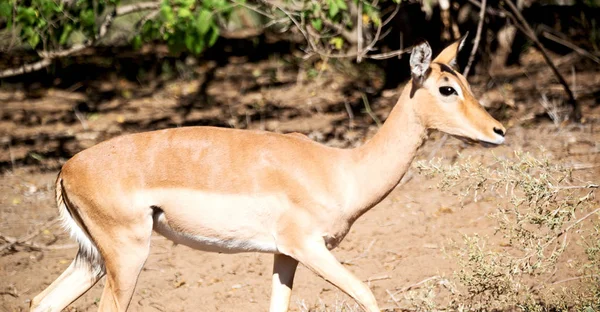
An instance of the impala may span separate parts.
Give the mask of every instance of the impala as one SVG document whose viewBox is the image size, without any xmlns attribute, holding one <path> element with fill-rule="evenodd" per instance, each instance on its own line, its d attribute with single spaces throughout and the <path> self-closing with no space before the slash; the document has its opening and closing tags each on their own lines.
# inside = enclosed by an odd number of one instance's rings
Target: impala
<svg viewBox="0 0 600 312">
<path fill-rule="evenodd" d="M 65 163 L 56 180 L 56 198 L 64 224 L 79 245 L 78 253 L 66 271 L 31 302 L 31 311 L 60 311 L 80 296 L 106 274 L 107 280 L 99 305 L 100 311 L 125 311 L 130 303 L 139 274 L 149 254 L 152 230 L 173 241 L 196 249 L 222 253 L 261 252 L 274 254 L 270 311 L 288 311 L 295 271 L 299 262 L 349 295 L 366 311 L 380 311 L 371 290 L 336 260 L 330 251 L 340 243 L 356 220 L 385 197 L 401 180 L 430 129 L 436 129 L 462 139 L 497 145 L 504 142 L 505 128 L 485 111 L 474 97 L 465 78 L 452 68 L 457 54 L 464 39 L 445 48 L 432 62 L 430 46 L 425 42 L 414 47 L 410 60 L 412 78 L 384 124 L 375 136 L 362 146 L 352 149 L 340 149 L 324 146 L 299 135 L 206 127 L 189 127 L 126 135 L 109 140 L 81 152 Z"/>
</svg>

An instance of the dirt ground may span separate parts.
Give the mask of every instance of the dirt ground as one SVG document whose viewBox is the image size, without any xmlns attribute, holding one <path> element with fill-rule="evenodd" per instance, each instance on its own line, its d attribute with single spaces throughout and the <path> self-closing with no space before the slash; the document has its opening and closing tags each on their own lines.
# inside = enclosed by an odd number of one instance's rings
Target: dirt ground
<svg viewBox="0 0 600 312">
<path fill-rule="evenodd" d="M 200 78 L 168 81 L 161 86 L 141 85 L 118 79 L 98 83 L 76 91 L 50 88 L 34 99 L 23 90 L 0 90 L 0 121 L 2 174 L 0 184 L 0 236 L 18 238 L 37 233 L 29 247 L 18 245 L 0 252 L 0 311 L 25 311 L 31 299 L 53 281 L 69 265 L 77 250 L 68 236 L 57 224 L 45 225 L 57 216 L 53 192 L 53 183 L 60 164 L 77 151 L 118 134 L 185 125 L 211 125 L 303 133 L 332 146 L 349 147 L 361 144 L 376 131 L 376 124 L 365 108 L 360 93 L 370 89 L 376 90 L 369 97 L 375 116 L 384 121 L 402 89 L 380 90 L 382 83 L 375 78 L 324 69 L 315 77 L 310 78 L 288 63 L 275 60 L 247 63 L 242 59 L 218 67 L 210 62 L 191 66 Z M 460 240 L 462 234 L 494 235 L 494 224 L 487 217 L 496 207 L 495 197 L 461 206 L 458 199 L 435 188 L 437 182 L 420 175 L 412 168 L 406 180 L 379 204 L 357 221 L 346 238 L 333 253 L 354 273 L 369 284 L 382 309 L 404 312 L 409 289 L 418 289 L 421 281 L 437 276 L 448 277 L 458 268 L 456 262 L 443 251 L 451 239 Z M 600 180 L 600 74 L 598 66 L 571 55 L 565 58 L 561 70 L 568 74 L 574 69 L 575 91 L 582 103 L 585 120 L 582 124 L 554 123 L 541 114 L 541 98 L 561 94 L 560 85 L 553 83 L 549 70 L 534 56 L 527 69 L 513 68 L 490 78 L 473 77 L 473 91 L 508 128 L 506 144 L 494 149 L 466 145 L 451 137 L 440 146 L 441 133 L 432 133 L 416 159 L 442 157 L 451 160 L 460 152 L 486 163 L 519 150 L 539 154 L 542 147 L 553 160 L 574 168 L 575 180 L 597 184 Z M 157 235 L 153 238 L 151 254 L 142 272 L 130 307 L 130 311 L 266 311 L 269 303 L 272 256 L 267 254 L 224 255 L 197 251 L 176 245 Z M 292 300 L 292 311 L 322 310 L 337 311 L 355 304 L 350 298 L 300 265 L 296 277 Z M 69 311 L 95 311 L 104 283 L 103 279 L 72 305 Z M 94 93 L 113 92 L 113 97 L 90 101 Z"/>
</svg>

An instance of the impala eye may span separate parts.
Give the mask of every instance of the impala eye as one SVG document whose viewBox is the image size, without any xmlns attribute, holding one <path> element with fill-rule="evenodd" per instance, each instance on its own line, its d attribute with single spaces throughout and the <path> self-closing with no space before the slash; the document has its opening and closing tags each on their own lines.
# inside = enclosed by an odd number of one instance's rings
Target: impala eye
<svg viewBox="0 0 600 312">
<path fill-rule="evenodd" d="M 440 94 L 441 94 L 444 96 L 458 95 L 457 91 L 453 88 L 448 86 L 443 86 L 445 87 L 440 87 L 439 90 Z"/>
</svg>

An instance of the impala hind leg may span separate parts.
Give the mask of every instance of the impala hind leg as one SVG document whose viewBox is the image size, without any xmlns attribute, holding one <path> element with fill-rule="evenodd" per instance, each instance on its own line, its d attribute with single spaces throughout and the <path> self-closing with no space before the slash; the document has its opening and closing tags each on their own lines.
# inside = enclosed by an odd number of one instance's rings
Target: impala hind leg
<svg viewBox="0 0 600 312">
<path fill-rule="evenodd" d="M 152 232 L 152 222 L 150 217 L 149 221 L 136 227 L 132 227 L 114 232 L 112 236 L 114 241 L 106 242 L 100 244 L 105 264 L 107 278 L 106 282 L 99 305 L 99 311 L 126 311 L 129 305 L 135 289 L 139 275 L 145 262 L 148 258 L 150 247 L 150 240 Z"/>
<path fill-rule="evenodd" d="M 96 283 L 104 274 L 104 270 L 100 267 L 92 265 L 82 256 L 80 252 L 66 270 L 48 287 L 31 301 L 30 311 L 41 312 L 46 312 L 61 311 L 84 293 Z"/>
<path fill-rule="evenodd" d="M 272 284 L 272 290 L 270 308 L 270 312 L 283 312 L 288 311 L 293 284 L 293 280 L 298 263 L 298 261 L 293 258 L 283 254 L 275 254 L 274 257 Z"/>
<path fill-rule="evenodd" d="M 298 247 L 292 249 L 292 256 L 320 276 L 343 291 L 357 301 L 357 302 L 365 311 L 372 312 L 380 312 L 376 301 L 371 291 L 366 285 L 343 266 L 326 247 L 322 239 L 318 238 L 313 241 L 306 242 Z"/>
</svg>

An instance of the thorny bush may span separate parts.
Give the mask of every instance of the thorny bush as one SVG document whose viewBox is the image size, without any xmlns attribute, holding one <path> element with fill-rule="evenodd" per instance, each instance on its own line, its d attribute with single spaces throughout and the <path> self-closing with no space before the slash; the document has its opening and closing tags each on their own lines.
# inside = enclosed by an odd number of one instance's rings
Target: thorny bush
<svg viewBox="0 0 600 312">
<path fill-rule="evenodd" d="M 556 163 L 543 153 L 539 157 L 516 151 L 511 157 L 495 157 L 492 165 L 485 165 L 470 158 L 460 157 L 456 164 L 443 164 L 441 160 L 416 163 L 420 174 L 439 179 L 438 188 L 444 191 L 449 191 L 461 198 L 461 203 L 481 201 L 492 196 L 497 203 L 496 211 L 489 216 L 495 224 L 496 244 L 490 238 L 477 235 L 464 235 L 462 242 L 452 242 L 457 251 L 449 253 L 457 258 L 459 267 L 450 283 L 456 286 L 445 309 L 468 311 L 476 310 L 571 311 L 600 311 L 600 207 L 594 195 L 599 185 L 576 180 L 571 169 Z M 567 252 L 570 256 L 569 262 L 562 258 Z"/>
</svg>

